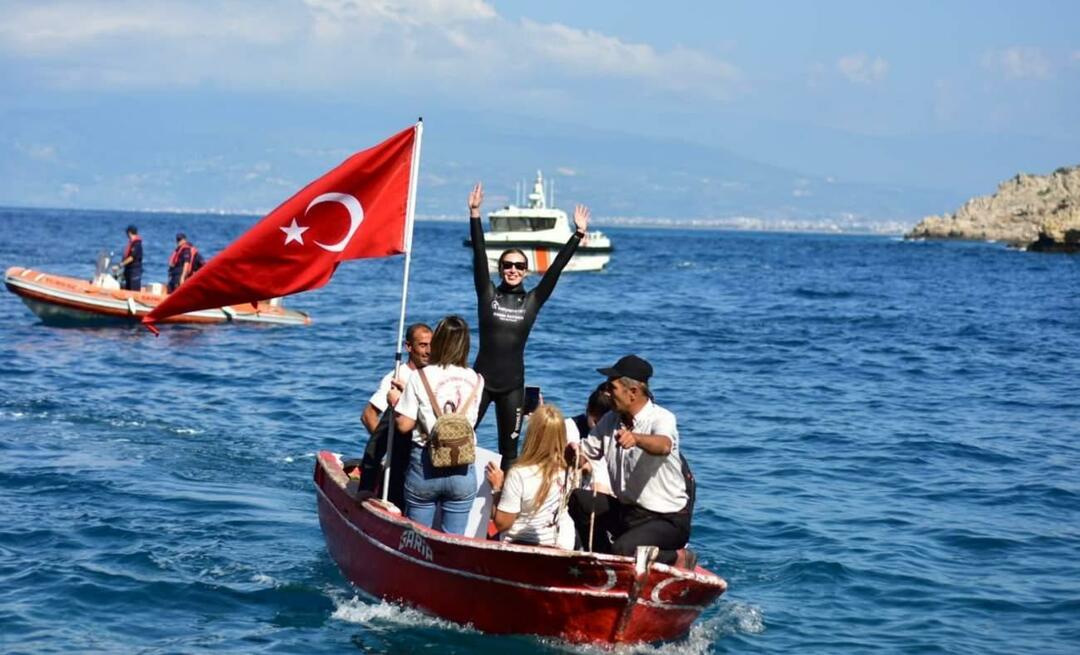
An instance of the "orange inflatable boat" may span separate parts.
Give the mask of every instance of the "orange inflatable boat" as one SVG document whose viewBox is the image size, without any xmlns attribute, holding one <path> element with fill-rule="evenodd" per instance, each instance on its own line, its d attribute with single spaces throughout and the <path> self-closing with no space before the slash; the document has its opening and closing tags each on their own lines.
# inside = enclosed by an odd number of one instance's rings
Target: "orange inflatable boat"
<svg viewBox="0 0 1080 655">
<path fill-rule="evenodd" d="M 10 267 L 5 274 L 5 283 L 8 289 L 22 299 L 34 314 L 47 324 L 58 325 L 76 325 L 138 322 L 166 297 L 164 285 L 156 283 L 145 286 L 139 291 L 123 290 L 115 278 L 99 269 L 91 281 L 42 272 L 20 267 Z M 284 309 L 279 299 L 270 300 L 187 313 L 163 319 L 162 323 L 223 323 L 227 322 L 293 325 L 306 325 L 312 322 L 306 313 Z"/>
</svg>

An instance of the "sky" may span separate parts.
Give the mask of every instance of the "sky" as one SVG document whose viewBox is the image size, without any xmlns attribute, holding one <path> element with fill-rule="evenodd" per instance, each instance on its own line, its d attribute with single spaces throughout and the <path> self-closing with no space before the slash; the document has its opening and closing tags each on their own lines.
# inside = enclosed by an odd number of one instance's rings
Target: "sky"
<svg viewBox="0 0 1080 655">
<path fill-rule="evenodd" d="M 460 214 L 470 183 L 484 179 L 493 202 L 512 200 L 515 183 L 544 169 L 566 202 L 588 202 L 596 216 L 702 218 L 918 220 L 924 214 L 954 211 L 966 198 L 992 192 L 998 183 L 1019 172 L 1044 173 L 1080 162 L 1080 2 L 714 2 L 386 0 L 5 1 L 0 6 L 0 205 L 266 212 L 348 156 L 425 117 L 425 132 L 418 211 L 434 216 Z"/>
</svg>

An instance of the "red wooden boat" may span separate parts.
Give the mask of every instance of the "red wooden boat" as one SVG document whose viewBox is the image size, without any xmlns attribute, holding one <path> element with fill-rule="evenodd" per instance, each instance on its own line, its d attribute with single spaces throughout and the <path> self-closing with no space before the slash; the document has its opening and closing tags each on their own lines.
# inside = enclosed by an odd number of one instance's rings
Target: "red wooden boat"
<svg viewBox="0 0 1080 655">
<path fill-rule="evenodd" d="M 513 544 L 441 533 L 406 519 L 392 506 L 357 488 L 357 482 L 346 475 L 337 454 L 319 452 L 314 473 L 320 522 L 329 551 L 347 579 L 373 596 L 412 606 L 445 619 L 490 633 L 550 635 L 571 642 L 626 643 L 668 640 L 684 636 L 700 613 L 727 589 L 725 580 L 700 567 L 691 571 L 648 561 L 647 549 L 640 549 L 636 558 Z"/>
</svg>

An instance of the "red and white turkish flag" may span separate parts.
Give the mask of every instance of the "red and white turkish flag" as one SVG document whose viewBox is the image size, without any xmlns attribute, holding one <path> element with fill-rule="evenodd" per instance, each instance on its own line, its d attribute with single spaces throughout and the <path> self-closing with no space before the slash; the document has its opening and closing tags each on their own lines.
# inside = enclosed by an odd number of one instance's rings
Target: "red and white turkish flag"
<svg viewBox="0 0 1080 655">
<path fill-rule="evenodd" d="M 408 247 L 407 211 L 417 133 L 419 125 L 407 129 L 372 148 L 355 154 L 333 170 L 313 182 L 277 208 L 211 260 L 142 320 L 153 331 L 153 323 L 177 314 L 268 299 L 321 287 L 330 280 L 340 261 L 403 254 Z"/>
</svg>

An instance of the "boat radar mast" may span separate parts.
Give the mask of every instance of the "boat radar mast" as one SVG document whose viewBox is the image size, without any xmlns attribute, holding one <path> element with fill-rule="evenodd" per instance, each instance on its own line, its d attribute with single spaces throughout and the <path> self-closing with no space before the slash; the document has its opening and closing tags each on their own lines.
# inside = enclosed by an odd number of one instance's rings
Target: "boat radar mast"
<svg viewBox="0 0 1080 655">
<path fill-rule="evenodd" d="M 541 171 L 538 170 L 536 179 L 533 190 L 528 196 L 529 206 L 530 209 L 543 209 L 547 207 L 543 180 Z"/>
</svg>

